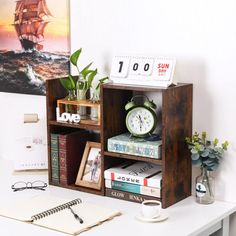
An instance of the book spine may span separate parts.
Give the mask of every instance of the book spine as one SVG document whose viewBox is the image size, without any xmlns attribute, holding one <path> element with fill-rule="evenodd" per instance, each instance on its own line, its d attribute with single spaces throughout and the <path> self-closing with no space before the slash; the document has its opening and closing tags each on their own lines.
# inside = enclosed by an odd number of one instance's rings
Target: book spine
<svg viewBox="0 0 236 236">
<path fill-rule="evenodd" d="M 109 188 L 105 188 L 105 195 L 109 197 L 115 198 L 123 200 L 132 201 L 132 202 L 141 203 L 145 200 L 157 200 L 157 198 L 150 196 L 143 195 L 139 194 L 131 193 L 123 191 L 111 189 Z M 158 200 L 160 200 L 159 197 Z"/>
<path fill-rule="evenodd" d="M 150 158 L 161 159 L 161 145 L 157 146 L 148 145 L 144 143 L 136 143 L 110 139 L 108 139 L 108 151 L 122 153 L 124 153 L 139 156 L 148 157 Z"/>
<path fill-rule="evenodd" d="M 66 141 L 67 143 L 66 135 L 59 135 L 58 139 L 59 145 L 59 164 L 60 184 L 65 185 L 67 185 L 67 158 Z"/>
<path fill-rule="evenodd" d="M 140 194 L 150 196 L 156 197 L 160 198 L 160 189 L 156 188 L 149 187 L 133 184 L 116 181 L 108 180 L 106 178 L 105 183 L 105 187 L 128 192 Z"/>
<path fill-rule="evenodd" d="M 118 173 L 109 171 L 110 170 L 105 170 L 104 173 L 104 177 L 105 179 L 109 179 L 115 181 L 119 181 L 127 183 L 135 184 L 140 185 L 157 188 L 161 188 L 161 176 L 160 178 L 160 179 L 153 179 L 153 181 L 150 177 L 150 179 L 139 176 L 135 176 L 131 175 Z M 161 175 L 161 173 L 159 174 Z"/>
<path fill-rule="evenodd" d="M 52 183 L 57 184 L 59 184 L 59 161 L 58 138 L 58 134 L 53 134 L 52 132 L 51 137 L 51 151 L 50 149 L 51 155 L 51 179 Z"/>
</svg>

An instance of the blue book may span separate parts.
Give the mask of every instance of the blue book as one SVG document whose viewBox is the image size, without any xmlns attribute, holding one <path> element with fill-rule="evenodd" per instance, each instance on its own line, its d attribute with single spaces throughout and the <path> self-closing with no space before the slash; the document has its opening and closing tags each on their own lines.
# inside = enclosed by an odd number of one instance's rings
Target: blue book
<svg viewBox="0 0 236 236">
<path fill-rule="evenodd" d="M 161 150 L 162 142 L 161 140 L 151 139 L 151 137 L 147 139 L 143 138 L 139 138 L 133 137 L 129 133 L 125 133 L 113 137 L 108 139 L 108 151 L 134 155 L 158 159 L 161 159 Z"/>
</svg>

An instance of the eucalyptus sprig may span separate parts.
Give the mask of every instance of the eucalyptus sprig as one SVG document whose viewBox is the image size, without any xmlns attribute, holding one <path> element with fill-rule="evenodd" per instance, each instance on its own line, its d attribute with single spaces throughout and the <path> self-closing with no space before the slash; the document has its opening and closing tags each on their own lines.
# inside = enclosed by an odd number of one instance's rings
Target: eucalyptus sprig
<svg viewBox="0 0 236 236">
<path fill-rule="evenodd" d="M 199 133 L 195 132 L 192 136 L 193 137 L 186 137 L 186 141 L 191 152 L 191 157 L 193 165 L 201 166 L 201 167 L 205 168 L 210 171 L 217 169 L 225 151 L 226 151 L 229 144 L 228 140 L 221 144 L 219 144 L 219 141 L 216 137 L 213 141 L 207 140 L 207 133 L 202 131 L 201 136 Z"/>
</svg>

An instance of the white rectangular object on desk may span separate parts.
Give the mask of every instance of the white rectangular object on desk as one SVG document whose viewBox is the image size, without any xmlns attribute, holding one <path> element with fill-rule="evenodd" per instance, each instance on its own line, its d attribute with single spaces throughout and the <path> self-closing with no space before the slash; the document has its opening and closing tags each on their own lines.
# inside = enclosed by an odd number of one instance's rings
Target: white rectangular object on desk
<svg viewBox="0 0 236 236">
<path fill-rule="evenodd" d="M 31 137 L 26 137 L 20 138 L 16 140 L 16 147 L 17 153 L 14 160 L 14 169 L 15 171 L 28 170 L 39 170 L 46 169 L 48 168 L 47 153 L 47 146 L 44 140 L 41 136 L 29 136 Z"/>
<path fill-rule="evenodd" d="M 172 57 L 161 57 L 141 56 L 137 56 L 127 55 L 125 56 L 115 56 L 113 60 L 111 69 L 110 78 L 114 83 L 128 84 L 135 85 L 145 85 L 149 86 L 162 87 L 166 88 L 171 85 L 175 85 L 178 83 L 174 77 L 174 72 L 176 61 L 176 59 Z"/>
</svg>

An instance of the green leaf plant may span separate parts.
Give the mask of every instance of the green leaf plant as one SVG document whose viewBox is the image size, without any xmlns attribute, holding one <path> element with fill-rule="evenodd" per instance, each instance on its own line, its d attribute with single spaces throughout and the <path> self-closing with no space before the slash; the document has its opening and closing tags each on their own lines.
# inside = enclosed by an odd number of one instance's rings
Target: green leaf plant
<svg viewBox="0 0 236 236">
<path fill-rule="evenodd" d="M 73 76 L 69 74 L 67 78 L 61 78 L 60 81 L 62 85 L 65 89 L 70 91 L 73 90 L 82 90 L 85 95 L 91 87 L 92 89 L 92 86 L 94 79 L 98 74 L 98 73 L 97 69 L 94 70 L 90 69 L 92 62 L 90 63 L 82 69 L 80 69 L 78 65 L 78 61 L 82 52 L 82 48 L 80 48 L 80 49 L 76 51 L 70 56 L 70 60 L 71 64 L 75 66 L 77 70 L 78 74 L 78 76 Z M 100 88 L 101 84 L 105 82 L 108 78 L 109 77 L 105 77 L 101 79 L 100 79 L 98 84 L 96 88 L 96 90 L 100 91 Z"/>
<path fill-rule="evenodd" d="M 188 147 L 191 153 L 192 164 L 197 166 L 201 166 L 202 168 L 206 168 L 206 170 L 211 171 L 212 171 L 216 170 L 229 144 L 228 140 L 221 144 L 219 144 L 219 141 L 216 137 L 213 141 L 207 140 L 207 133 L 202 131 L 201 136 L 198 132 L 194 132 L 193 136 L 191 137 L 186 137 L 186 141 L 188 145 Z"/>
</svg>

